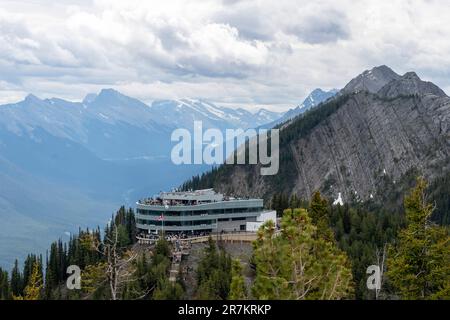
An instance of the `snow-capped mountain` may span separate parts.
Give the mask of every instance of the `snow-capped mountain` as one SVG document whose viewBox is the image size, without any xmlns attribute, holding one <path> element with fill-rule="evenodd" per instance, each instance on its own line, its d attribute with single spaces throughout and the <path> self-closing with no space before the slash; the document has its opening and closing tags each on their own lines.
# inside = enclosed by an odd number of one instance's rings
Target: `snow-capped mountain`
<svg viewBox="0 0 450 320">
<path fill-rule="evenodd" d="M 182 99 L 180 100 L 168 100 L 154 101 L 150 108 L 155 122 L 169 124 L 174 127 L 181 128 L 192 128 L 194 121 L 202 121 L 205 128 L 231 129 L 236 128 L 240 128 L 244 129 L 251 128 L 255 128 L 261 125 L 275 120 L 281 117 L 283 113 L 273 112 L 261 109 L 254 114 L 242 108 L 235 109 L 224 107 L 220 107 L 208 101 L 192 99 Z"/>
<path fill-rule="evenodd" d="M 190 99 L 156 101 L 149 105 L 111 89 L 105 89 L 97 94 L 90 94 L 81 102 L 71 102 L 56 98 L 48 99 L 40 99 L 33 95 L 29 95 L 22 102 L 0 106 L 0 127 L 17 135 L 25 135 L 33 138 L 33 132 L 36 128 L 40 128 L 51 135 L 60 138 L 68 139 L 82 145 L 101 158 L 108 159 L 131 157 L 160 156 L 167 153 L 170 147 L 170 133 L 177 128 L 192 129 L 194 121 L 202 121 L 204 128 L 217 128 L 223 130 L 229 128 L 254 128 L 279 118 L 282 114 L 261 109 L 254 114 L 246 110 L 219 107 L 207 101 Z"/>
<path fill-rule="evenodd" d="M 287 111 L 282 117 L 280 117 L 274 121 L 268 123 L 262 126 L 264 128 L 270 128 L 274 127 L 279 124 L 283 123 L 290 120 L 303 113 L 325 101 L 334 96 L 338 93 L 338 89 L 333 89 L 329 91 L 325 91 L 319 88 L 317 88 L 310 93 L 304 100 L 300 105 Z"/>
<path fill-rule="evenodd" d="M 337 89 L 333 89 L 329 91 L 325 91 L 319 88 L 313 90 L 305 99 L 301 105 L 296 108 L 297 109 L 302 110 L 301 113 L 302 113 L 334 96 L 338 91 Z"/>
</svg>

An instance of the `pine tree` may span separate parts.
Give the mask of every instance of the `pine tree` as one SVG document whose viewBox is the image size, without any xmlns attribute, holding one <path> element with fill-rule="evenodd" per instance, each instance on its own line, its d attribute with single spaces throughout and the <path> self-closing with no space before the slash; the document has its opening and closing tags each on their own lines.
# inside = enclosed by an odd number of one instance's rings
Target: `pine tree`
<svg viewBox="0 0 450 320">
<path fill-rule="evenodd" d="M 39 262 L 35 261 L 33 265 L 31 274 L 27 285 L 24 290 L 24 300 L 40 300 L 42 295 L 43 284 L 41 267 L 40 268 Z"/>
<path fill-rule="evenodd" d="M 106 270 L 107 266 L 105 262 L 101 262 L 94 265 L 88 265 L 82 272 L 82 286 L 83 293 L 87 294 L 88 297 L 95 300 L 108 297 L 104 294 L 108 291 L 106 290 L 107 284 Z"/>
<path fill-rule="evenodd" d="M 202 299 L 224 299 L 228 298 L 229 294 L 231 278 L 231 258 L 222 247 L 219 252 L 214 242 L 210 236 L 208 245 L 204 251 L 203 256 L 197 267 L 197 298 Z"/>
<path fill-rule="evenodd" d="M 432 205 L 426 201 L 425 191 L 427 186 L 426 181 L 419 177 L 416 187 L 405 197 L 404 202 L 407 226 L 399 232 L 397 245 L 390 247 L 386 274 L 389 282 L 403 299 L 450 299 L 450 239 L 448 227 L 441 227 L 433 224 L 430 220 L 433 210 Z"/>
<path fill-rule="evenodd" d="M 135 217 L 134 212 L 132 208 L 130 208 L 127 213 L 126 223 L 126 227 L 128 232 L 129 238 L 131 243 L 135 244 L 137 240 L 136 237 L 137 233 Z"/>
<path fill-rule="evenodd" d="M 312 222 L 305 209 L 289 209 L 284 212 L 282 220 L 282 230 L 280 235 L 276 235 L 274 222 L 268 221 L 258 232 L 258 238 L 254 244 L 254 262 L 256 266 L 256 277 L 252 288 L 253 296 L 259 299 L 339 299 L 351 297 L 353 289 L 352 284 L 352 276 L 347 256 L 336 247 L 333 242 L 317 237 L 317 228 Z"/>
<path fill-rule="evenodd" d="M 244 278 L 242 275 L 242 267 L 240 261 L 237 259 L 233 259 L 232 264 L 232 278 L 230 287 L 230 291 L 229 298 L 233 300 L 243 300 L 247 298 L 246 288 Z"/>
<path fill-rule="evenodd" d="M 277 216 L 282 216 L 284 210 L 288 208 L 291 204 L 292 205 L 297 202 L 296 196 L 294 195 L 292 199 L 291 197 L 291 202 L 288 196 L 284 193 L 277 193 L 273 195 L 271 202 L 271 209 L 276 210 L 277 214 Z"/>
<path fill-rule="evenodd" d="M 19 269 L 18 262 L 16 258 L 13 269 L 11 273 L 11 293 L 15 296 L 21 296 L 23 293 L 23 279 Z"/>
<path fill-rule="evenodd" d="M 134 281 L 130 281 L 126 286 L 124 292 L 122 296 L 124 300 L 133 299 L 148 299 L 154 291 L 156 285 L 153 280 L 151 271 L 151 267 L 147 261 L 146 254 L 142 253 L 136 260 L 134 263 L 135 275 Z"/>
<path fill-rule="evenodd" d="M 334 235 L 330 227 L 329 214 L 328 205 L 328 201 L 322 197 L 319 191 L 315 191 L 313 195 L 310 204 L 310 208 L 309 213 L 313 223 L 317 228 L 317 235 L 329 241 L 334 241 Z"/>
<path fill-rule="evenodd" d="M 182 287 L 179 283 L 175 283 L 173 284 L 169 282 L 168 277 L 161 282 L 155 290 L 153 297 L 154 300 L 179 300 L 183 298 L 184 292 L 183 288 Z"/>
<path fill-rule="evenodd" d="M 0 300 L 6 300 L 10 298 L 10 286 L 8 276 L 8 272 L 3 270 L 4 269 L 0 268 Z"/>
</svg>

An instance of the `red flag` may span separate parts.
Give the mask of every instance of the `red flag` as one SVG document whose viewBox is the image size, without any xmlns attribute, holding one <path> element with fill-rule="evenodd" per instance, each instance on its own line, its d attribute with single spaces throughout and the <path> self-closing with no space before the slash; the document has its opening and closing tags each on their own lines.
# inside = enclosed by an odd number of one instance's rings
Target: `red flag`
<svg viewBox="0 0 450 320">
<path fill-rule="evenodd" d="M 157 220 L 158 221 L 163 221 L 164 220 L 164 216 L 162 215 L 160 215 Z"/>
</svg>

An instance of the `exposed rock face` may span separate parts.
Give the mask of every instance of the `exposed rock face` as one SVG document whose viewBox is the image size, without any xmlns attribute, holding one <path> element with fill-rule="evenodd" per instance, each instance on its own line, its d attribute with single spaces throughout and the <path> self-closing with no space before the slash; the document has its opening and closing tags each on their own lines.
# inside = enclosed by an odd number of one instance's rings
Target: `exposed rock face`
<svg viewBox="0 0 450 320">
<path fill-rule="evenodd" d="M 385 174 L 397 181 L 410 169 L 416 168 L 423 172 L 429 179 L 433 179 L 440 171 L 449 169 L 450 143 L 450 99 L 436 96 L 410 97 L 399 98 L 392 101 L 383 100 L 373 94 L 359 93 L 352 96 L 348 102 L 321 124 L 314 129 L 312 133 L 305 138 L 294 142 L 291 145 L 297 169 L 294 191 L 309 198 L 314 190 L 321 190 L 336 197 L 340 191 L 345 201 L 355 194 L 364 199 L 368 199 L 371 194 L 376 194 L 381 178 Z"/>
<path fill-rule="evenodd" d="M 227 169 L 214 183 L 217 189 L 242 195 L 263 196 L 267 197 L 276 192 L 294 193 L 308 199 L 316 189 L 336 199 L 340 192 L 344 202 L 355 196 L 361 199 L 370 199 L 380 191 L 381 182 L 386 176 L 397 181 L 411 169 L 419 169 L 430 181 L 450 168 L 450 98 L 440 89 L 431 83 L 421 81 L 414 73 L 408 73 L 401 77 L 383 66 L 364 73 L 350 82 L 341 93 L 341 97 L 347 96 L 335 111 L 323 119 L 303 136 L 287 137 L 292 126 L 302 127 L 303 116 L 294 121 L 281 131 L 280 166 L 281 178 L 276 176 L 259 176 L 259 168 L 252 166 L 235 166 Z M 328 102 L 313 111 L 319 113 L 332 102 Z M 362 81 L 364 77 L 371 82 Z M 357 90 L 364 87 L 368 90 Z M 373 92 L 378 88 L 378 93 Z"/>
<path fill-rule="evenodd" d="M 383 65 L 382 66 L 376 67 L 370 70 L 367 70 L 353 79 L 342 89 L 341 93 L 352 93 L 362 91 L 367 91 L 373 93 L 377 92 L 385 85 L 394 80 L 400 79 L 400 76 L 387 66 Z"/>
<path fill-rule="evenodd" d="M 381 97 L 394 98 L 403 95 L 423 94 L 421 95 L 429 94 L 441 97 L 446 97 L 446 93 L 437 86 L 430 82 L 422 81 L 415 72 L 409 72 L 400 78 L 385 85 L 378 93 Z"/>
</svg>

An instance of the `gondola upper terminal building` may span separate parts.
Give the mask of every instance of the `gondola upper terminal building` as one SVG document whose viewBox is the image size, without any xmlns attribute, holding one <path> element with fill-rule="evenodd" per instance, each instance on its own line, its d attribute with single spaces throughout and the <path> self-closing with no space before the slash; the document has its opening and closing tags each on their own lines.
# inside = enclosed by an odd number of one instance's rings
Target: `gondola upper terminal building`
<svg viewBox="0 0 450 320">
<path fill-rule="evenodd" d="M 185 233 L 210 232 L 256 231 L 261 224 L 268 220 L 272 220 L 276 223 L 276 211 L 264 210 L 263 199 L 246 199 L 227 197 L 210 189 L 204 190 L 178 192 L 163 192 L 154 198 L 142 200 L 137 202 L 136 218 L 137 228 L 142 232 L 155 233 L 163 229 L 165 232 L 181 232 Z"/>
</svg>

